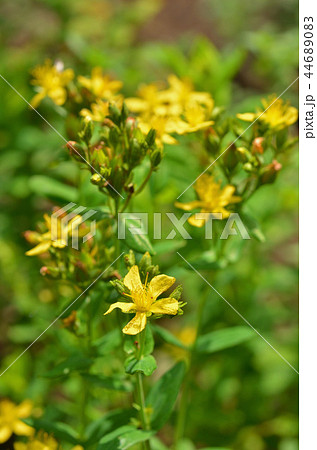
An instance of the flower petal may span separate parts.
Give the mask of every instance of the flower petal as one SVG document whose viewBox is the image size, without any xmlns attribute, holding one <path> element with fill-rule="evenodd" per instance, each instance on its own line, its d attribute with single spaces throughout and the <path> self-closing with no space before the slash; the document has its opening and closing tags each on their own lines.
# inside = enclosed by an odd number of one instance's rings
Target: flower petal
<svg viewBox="0 0 317 450">
<path fill-rule="evenodd" d="M 33 108 L 37 108 L 38 106 L 45 97 L 46 96 L 45 91 L 43 91 L 41 92 L 36 94 L 32 99 L 30 103 Z"/>
<path fill-rule="evenodd" d="M 143 291 L 143 287 L 141 282 L 139 273 L 139 269 L 137 265 L 133 265 L 130 270 L 123 280 L 125 286 L 127 286 L 130 290 L 131 291 Z"/>
<path fill-rule="evenodd" d="M 178 311 L 178 302 L 176 299 L 170 298 L 165 298 L 155 302 L 151 305 L 150 310 L 153 314 L 163 314 L 176 315 Z"/>
<path fill-rule="evenodd" d="M 162 274 L 157 276 L 156 276 L 150 281 L 149 286 L 149 290 L 151 293 L 152 298 L 153 296 L 153 301 L 155 301 L 157 297 L 171 287 L 175 282 L 175 278 Z"/>
<path fill-rule="evenodd" d="M 115 304 L 114 302 L 104 314 L 105 315 L 109 314 L 110 313 L 116 308 L 122 309 L 120 310 L 125 313 L 134 312 L 136 307 L 137 306 L 133 303 L 117 302 Z"/>
<path fill-rule="evenodd" d="M 241 120 L 249 122 L 253 122 L 258 116 L 258 114 L 252 113 L 244 113 L 242 114 L 237 114 L 237 118 Z"/>
<path fill-rule="evenodd" d="M 147 316 L 145 312 L 137 312 L 135 316 L 123 329 L 123 333 L 130 335 L 135 335 L 143 331 L 146 325 L 147 320 Z"/>
<path fill-rule="evenodd" d="M 11 437 L 12 433 L 12 428 L 7 425 L 3 425 L 5 426 L 0 426 L 0 444 L 2 444 L 4 443 Z"/>
<path fill-rule="evenodd" d="M 200 228 L 204 226 L 210 215 L 209 213 L 198 213 L 196 217 L 196 214 L 195 214 L 188 218 L 188 223 L 193 226 L 195 227 L 199 227 Z"/>
<path fill-rule="evenodd" d="M 199 201 L 200 200 L 197 200 L 186 203 L 176 202 L 175 201 L 175 205 L 176 207 L 186 211 L 190 211 L 197 208 L 201 208 L 203 206 L 203 202 Z"/>
<path fill-rule="evenodd" d="M 78 215 L 77 215 L 74 217 L 68 222 L 67 227 L 67 231 L 70 235 L 73 231 L 74 230 L 76 230 L 82 222 L 82 216 Z"/>
<path fill-rule="evenodd" d="M 24 400 L 23 402 L 16 407 L 16 412 L 19 418 L 28 418 L 31 413 L 33 404 L 32 403 L 30 400 Z"/>
<path fill-rule="evenodd" d="M 13 430 L 15 434 L 23 436 L 32 436 L 34 433 L 34 428 L 33 428 L 30 426 L 19 420 L 13 424 Z"/>
<path fill-rule="evenodd" d="M 51 246 L 51 241 L 44 241 L 42 242 L 32 249 L 31 249 L 25 253 L 26 255 L 31 256 L 38 255 L 46 252 Z"/>
</svg>

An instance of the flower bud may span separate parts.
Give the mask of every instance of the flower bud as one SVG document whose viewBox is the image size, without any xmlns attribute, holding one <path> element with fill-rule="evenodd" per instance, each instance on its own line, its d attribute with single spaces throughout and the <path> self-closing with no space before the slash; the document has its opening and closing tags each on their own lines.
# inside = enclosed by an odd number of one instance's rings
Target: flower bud
<svg viewBox="0 0 317 450">
<path fill-rule="evenodd" d="M 178 300 L 181 298 L 182 293 L 183 289 L 182 285 L 178 285 L 175 290 L 171 293 L 169 297 Z"/>
<path fill-rule="evenodd" d="M 121 114 L 118 108 L 115 104 L 109 104 L 109 108 L 110 118 L 116 125 L 119 125 L 121 121 Z"/>
<path fill-rule="evenodd" d="M 263 154 L 264 149 L 263 147 L 264 137 L 258 137 L 254 139 L 252 143 L 252 154 L 259 153 L 259 154 Z"/>
<path fill-rule="evenodd" d="M 129 113 L 129 112 L 128 108 L 124 102 L 123 101 L 121 112 L 121 118 L 122 122 L 126 121 L 128 117 Z"/>
<path fill-rule="evenodd" d="M 163 155 L 163 150 L 159 148 L 156 148 L 151 154 L 150 158 L 152 167 L 154 168 L 157 167 L 160 163 L 162 159 Z"/>
<path fill-rule="evenodd" d="M 134 252 L 131 250 L 129 250 L 129 253 L 124 255 L 124 261 L 127 267 L 127 268 L 131 268 L 135 263 L 136 262 Z"/>
<path fill-rule="evenodd" d="M 66 147 L 69 151 L 70 156 L 75 158 L 76 159 L 81 160 L 83 156 L 84 158 L 85 156 L 85 152 L 81 145 L 74 141 L 68 141 L 66 145 Z"/>
<path fill-rule="evenodd" d="M 142 257 L 139 264 L 140 271 L 144 272 L 145 273 L 149 272 L 149 269 L 152 264 L 152 259 L 149 253 L 150 252 L 146 252 Z"/>
<path fill-rule="evenodd" d="M 92 184 L 100 186 L 101 185 L 104 183 L 104 179 L 103 178 L 100 174 L 96 173 L 91 176 L 90 180 Z"/>
<path fill-rule="evenodd" d="M 277 176 L 277 173 L 281 170 L 282 166 L 277 160 L 273 160 L 272 163 L 264 167 L 261 172 L 260 180 L 262 184 L 269 184 L 274 182 Z"/>
<path fill-rule="evenodd" d="M 134 117 L 130 116 L 128 118 L 127 116 L 126 123 L 126 129 L 129 131 L 133 131 L 135 129 L 136 125 L 136 119 Z"/>
<path fill-rule="evenodd" d="M 236 148 L 233 143 L 225 152 L 223 156 L 225 165 L 229 170 L 233 170 L 235 168 L 239 161 L 236 150 Z"/>
<path fill-rule="evenodd" d="M 91 119 L 87 117 L 87 118 L 84 119 L 84 125 L 83 130 L 79 132 L 79 137 L 88 145 L 92 137 L 93 131 L 93 127 L 94 129 L 93 123 Z"/>
<path fill-rule="evenodd" d="M 220 141 L 219 137 L 215 134 L 210 134 L 207 136 L 206 143 L 206 149 L 211 155 L 215 155 L 219 150 L 220 146 Z"/>
<path fill-rule="evenodd" d="M 124 295 L 129 293 L 129 292 L 128 288 L 124 285 L 123 281 L 116 279 L 115 280 L 111 280 L 110 283 L 116 290 L 120 295 Z"/>
<path fill-rule="evenodd" d="M 248 150 L 244 147 L 239 147 L 236 149 L 238 160 L 239 158 L 240 162 L 245 163 L 249 161 L 251 157 L 251 155 Z"/>
<path fill-rule="evenodd" d="M 156 134 L 156 130 L 151 128 L 147 135 L 145 140 L 149 147 L 151 147 L 155 144 Z"/>
<path fill-rule="evenodd" d="M 26 242 L 28 242 L 32 244 L 37 244 L 39 241 L 39 233 L 38 233 L 34 231 L 28 230 L 23 233 L 24 238 L 28 241 Z"/>
<path fill-rule="evenodd" d="M 253 165 L 249 162 L 248 162 L 243 165 L 243 169 L 247 172 L 253 172 L 254 170 L 254 169 Z"/>
<path fill-rule="evenodd" d="M 52 267 L 42 266 L 40 270 L 40 274 L 44 277 L 47 277 L 51 279 L 55 279 L 59 277 L 60 273 L 59 269 L 55 267 Z"/>
<path fill-rule="evenodd" d="M 77 313 L 74 309 L 69 316 L 64 319 L 62 319 L 63 325 L 63 327 L 67 328 L 71 328 L 73 329 L 76 325 L 77 317 Z"/>
</svg>

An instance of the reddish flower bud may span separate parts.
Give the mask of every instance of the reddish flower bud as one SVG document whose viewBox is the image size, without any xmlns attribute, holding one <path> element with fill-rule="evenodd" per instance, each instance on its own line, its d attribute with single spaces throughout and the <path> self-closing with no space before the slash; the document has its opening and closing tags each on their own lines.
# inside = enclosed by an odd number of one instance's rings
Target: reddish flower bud
<svg viewBox="0 0 317 450">
<path fill-rule="evenodd" d="M 258 153 L 263 154 L 264 148 L 263 150 L 263 146 L 264 138 L 262 137 L 258 137 L 254 139 L 252 143 L 252 153 Z"/>
</svg>

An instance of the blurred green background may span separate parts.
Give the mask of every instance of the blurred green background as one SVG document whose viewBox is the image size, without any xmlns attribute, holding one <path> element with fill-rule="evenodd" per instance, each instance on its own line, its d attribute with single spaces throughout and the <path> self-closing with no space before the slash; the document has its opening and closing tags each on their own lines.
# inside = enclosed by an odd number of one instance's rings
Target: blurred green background
<svg viewBox="0 0 317 450">
<path fill-rule="evenodd" d="M 124 82 L 124 94 L 132 96 L 140 83 L 166 79 L 169 73 L 191 77 L 197 89 L 211 92 L 218 106 L 225 106 L 231 115 L 256 108 L 263 96 L 273 93 L 280 94 L 297 76 L 297 1 L 256 0 L 252 2 L 237 0 L 178 0 L 168 1 L 128 0 L 124 1 L 42 0 L 2 0 L 0 7 L 1 38 L 0 73 L 29 101 L 34 93 L 30 84 L 30 70 L 48 58 L 61 60 L 78 73 L 87 74 L 96 64 Z M 46 328 L 59 310 L 57 306 L 61 295 L 68 296 L 66 291 L 39 276 L 40 261 L 23 255 L 29 247 L 22 235 L 23 231 L 34 228 L 41 216 L 55 204 L 63 205 L 71 199 L 76 200 L 76 186 L 79 174 L 78 168 L 69 160 L 62 139 L 0 78 L 2 107 L 0 113 L 1 229 L 1 325 L 0 348 L 3 370 Z M 187 434 L 196 447 L 224 447 L 240 450 L 294 450 L 298 448 L 297 431 L 297 376 L 260 338 L 255 337 L 249 343 L 205 357 L 197 368 L 195 392 L 191 399 Z M 297 155 L 295 151 L 282 162 L 284 167 L 276 184 L 264 187 L 250 202 L 250 208 L 261 224 L 267 241 L 262 244 L 253 240 L 246 245 L 240 260 L 216 276 L 210 271 L 210 281 L 293 365 L 297 364 Z M 31 396 L 38 405 L 60 400 L 57 390 L 50 398 L 47 393 L 47 382 L 34 374 L 45 365 L 42 357 L 62 336 L 53 328 L 20 359 L 1 379 L 1 394 L 17 401 Z M 151 194 L 156 195 L 158 210 L 173 202 L 182 191 L 184 176 L 182 148 L 175 147 L 166 155 L 159 173 L 154 175 L 150 192 L 144 194 L 142 202 Z M 185 271 L 174 254 L 165 259 L 158 256 L 156 262 L 175 265 L 173 274 L 185 283 L 186 313 L 174 326 L 173 332 L 192 326 L 191 312 L 195 314 L 195 299 L 205 288 L 197 275 Z M 241 325 L 241 319 L 210 289 L 203 326 L 205 332 L 226 326 Z M 63 120 L 52 103 L 44 102 L 39 111 L 65 136 Z M 159 364 L 164 365 L 167 358 L 182 357 L 161 346 L 158 351 Z M 296 83 L 284 97 L 297 107 L 297 88 Z M 167 445 L 171 443 L 172 430 L 166 425 L 160 436 Z M 51 189 L 45 185 L 45 176 L 57 181 Z M 192 175 L 188 172 L 189 182 L 195 178 L 197 163 L 193 162 Z M 55 347 L 47 361 L 61 357 Z M 64 414 L 71 416 L 71 406 L 62 407 Z"/>
</svg>

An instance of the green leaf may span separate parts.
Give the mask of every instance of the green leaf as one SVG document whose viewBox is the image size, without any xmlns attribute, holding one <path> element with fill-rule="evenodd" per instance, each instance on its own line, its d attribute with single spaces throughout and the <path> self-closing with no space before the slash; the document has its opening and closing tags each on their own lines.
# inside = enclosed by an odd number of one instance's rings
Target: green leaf
<svg viewBox="0 0 317 450">
<path fill-rule="evenodd" d="M 40 419 L 28 418 L 23 421 L 37 430 L 43 430 L 48 433 L 52 433 L 58 439 L 69 442 L 73 444 L 77 444 L 79 437 L 76 432 L 68 425 L 64 423 L 58 422 L 54 422 L 44 419 Z"/>
<path fill-rule="evenodd" d="M 134 356 L 127 358 L 126 362 L 125 363 L 125 367 L 126 373 L 133 374 L 137 372 L 142 372 L 144 375 L 149 376 L 153 373 L 157 366 L 155 358 L 151 355 L 147 355 L 142 358 L 143 359 L 137 360 Z"/>
<path fill-rule="evenodd" d="M 125 219 L 121 226 L 125 228 L 125 241 L 128 247 L 140 253 L 144 253 L 148 251 L 152 255 L 156 254 L 149 239 L 145 232 L 144 228 L 140 220 L 131 218 L 132 219 Z M 143 234 L 134 234 L 129 230 L 134 228 Z"/>
<path fill-rule="evenodd" d="M 176 240 L 163 240 L 153 245 L 154 250 L 157 255 L 163 254 L 171 252 L 175 252 L 186 245 L 186 241 L 184 240 L 180 241 Z"/>
<path fill-rule="evenodd" d="M 87 437 L 86 445 L 89 447 L 97 442 L 108 433 L 117 429 L 130 422 L 133 417 L 135 417 L 136 411 L 133 409 L 125 410 L 127 409 L 119 409 L 110 412 L 104 415 L 100 418 L 91 422 L 86 429 L 85 433 Z"/>
<path fill-rule="evenodd" d="M 190 262 L 193 266 L 195 268 L 198 270 L 202 269 L 209 270 L 224 269 L 227 265 L 227 260 L 224 258 L 219 258 L 214 250 L 212 250 L 201 253 L 199 257 L 191 260 Z"/>
<path fill-rule="evenodd" d="M 56 198 L 70 202 L 76 202 L 78 199 L 78 194 L 77 189 L 73 187 L 56 180 L 43 175 L 35 175 L 29 178 L 29 187 L 31 191 L 37 194 L 51 198 L 56 199 Z"/>
<path fill-rule="evenodd" d="M 118 347 L 121 343 L 121 330 L 120 330 L 116 328 L 95 341 L 93 342 L 93 346 L 96 348 L 98 356 L 103 356 L 107 354 L 112 350 Z"/>
<path fill-rule="evenodd" d="M 146 406 L 151 409 L 151 427 L 156 430 L 159 430 L 167 421 L 172 411 L 179 392 L 180 387 L 185 374 L 186 366 L 183 361 L 178 363 L 163 375 L 153 386 L 149 392 L 146 401 Z"/>
<path fill-rule="evenodd" d="M 187 347 L 175 336 L 167 330 L 157 325 L 152 325 L 153 330 L 167 343 L 181 348 L 187 350 L 188 350 L 188 347 Z"/>
<path fill-rule="evenodd" d="M 127 380 L 122 377 L 116 376 L 108 376 L 98 375 L 94 374 L 82 373 L 82 377 L 86 379 L 90 383 L 102 388 L 110 390 L 122 391 L 127 392 L 132 392 L 133 388 L 132 384 Z"/>
<path fill-rule="evenodd" d="M 233 327 L 219 330 L 211 332 L 199 337 L 196 344 L 196 351 L 202 353 L 211 353 L 228 348 L 235 346 L 244 342 L 250 339 L 254 334 L 253 330 L 251 328 L 242 326 L 236 326 L 238 327 Z"/>
<path fill-rule="evenodd" d="M 42 375 L 44 377 L 49 378 L 53 378 L 62 376 L 66 376 L 75 371 L 80 371 L 88 368 L 93 363 L 92 359 L 86 357 L 82 355 L 73 355 L 62 362 L 56 365 L 53 369 Z"/>
<path fill-rule="evenodd" d="M 145 329 L 145 340 L 144 344 L 143 353 L 145 355 L 149 355 L 153 352 L 154 348 L 154 340 L 150 324 L 148 324 Z"/>
<path fill-rule="evenodd" d="M 97 450 L 125 450 L 141 442 L 148 440 L 154 433 L 154 431 L 147 431 L 136 429 L 135 427 L 128 425 L 121 427 L 105 436 L 100 440 Z"/>
<path fill-rule="evenodd" d="M 240 212 L 240 217 L 249 234 L 259 241 L 264 243 L 266 239 L 264 234 L 260 227 L 259 222 L 258 224 L 257 220 L 247 213 L 243 212 Z"/>
</svg>

